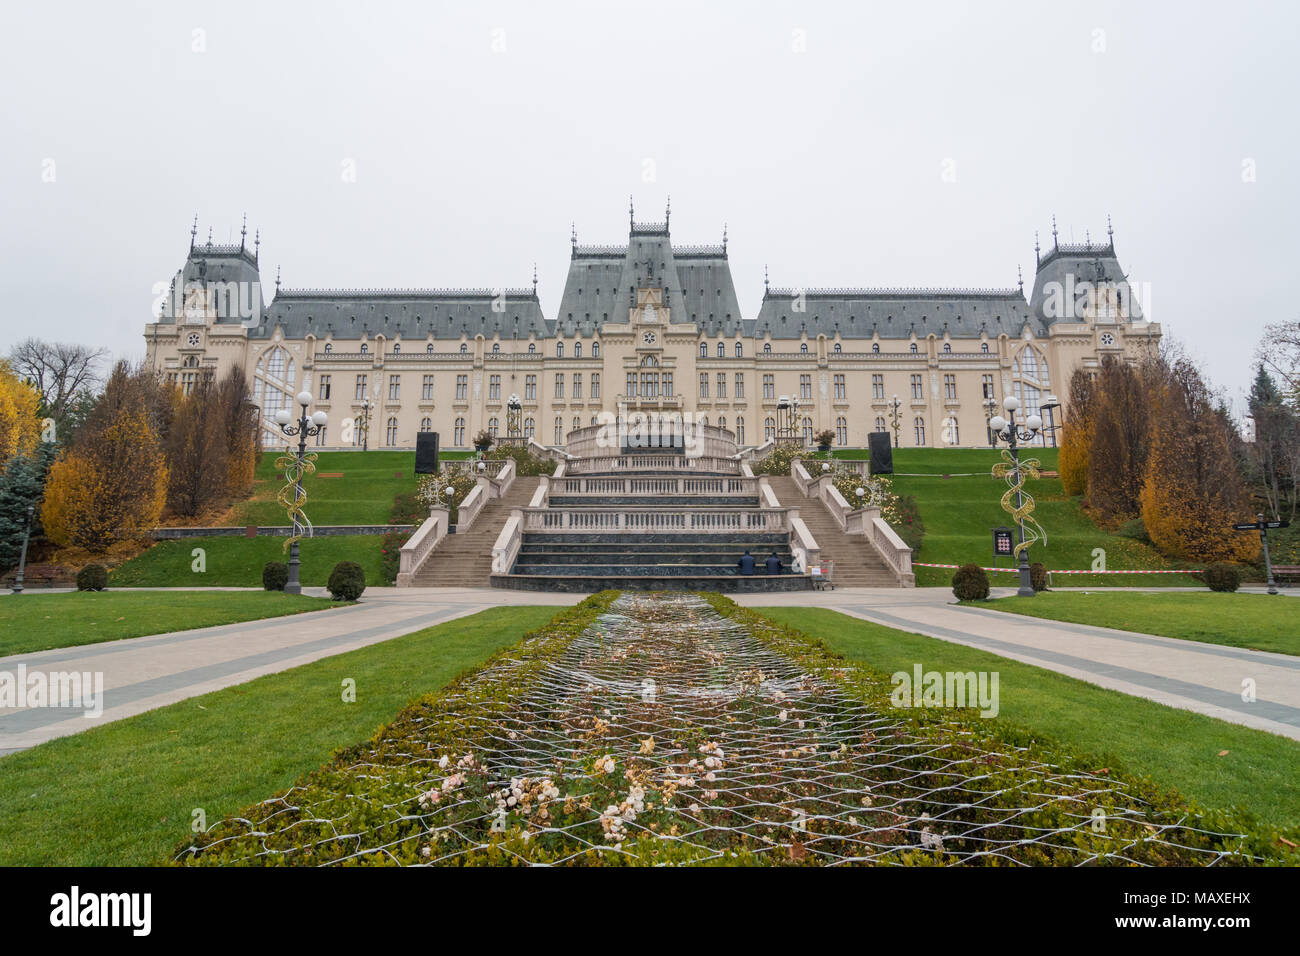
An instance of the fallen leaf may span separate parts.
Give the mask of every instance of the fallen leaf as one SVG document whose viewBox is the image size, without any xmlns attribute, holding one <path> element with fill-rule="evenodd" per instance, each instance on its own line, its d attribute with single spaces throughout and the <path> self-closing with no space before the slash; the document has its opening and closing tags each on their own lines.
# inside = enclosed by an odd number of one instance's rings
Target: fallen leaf
<svg viewBox="0 0 1300 956">
<path fill-rule="evenodd" d="M 791 860 L 802 860 L 807 856 L 808 852 L 803 845 L 799 841 L 795 841 L 788 849 L 788 855 Z"/>
<path fill-rule="evenodd" d="M 1220 757 L 1228 755 L 1230 751 L 1225 749 L 1225 750 L 1220 751 L 1218 754 Z"/>
</svg>

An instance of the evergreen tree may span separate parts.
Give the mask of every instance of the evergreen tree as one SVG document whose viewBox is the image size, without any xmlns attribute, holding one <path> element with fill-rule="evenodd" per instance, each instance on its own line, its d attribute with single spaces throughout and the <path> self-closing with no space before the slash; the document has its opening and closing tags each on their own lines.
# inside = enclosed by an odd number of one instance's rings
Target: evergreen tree
<svg viewBox="0 0 1300 956">
<path fill-rule="evenodd" d="M 55 453 L 54 443 L 40 443 L 33 453 L 16 455 L 8 463 L 0 477 L 0 573 L 7 572 L 18 564 L 24 535 L 28 523 L 27 505 L 39 506 L 44 490 L 46 478 Z M 31 534 L 33 540 L 39 538 L 42 532 L 38 517 L 33 516 Z"/>
</svg>

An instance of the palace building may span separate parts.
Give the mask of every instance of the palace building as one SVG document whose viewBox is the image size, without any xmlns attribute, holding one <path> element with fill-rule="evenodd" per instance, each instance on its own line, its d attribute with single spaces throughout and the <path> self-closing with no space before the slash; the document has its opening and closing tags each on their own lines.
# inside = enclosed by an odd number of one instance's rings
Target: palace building
<svg viewBox="0 0 1300 956">
<path fill-rule="evenodd" d="M 290 289 L 276 277 L 270 302 L 263 297 L 258 244 L 198 243 L 193 229 L 188 256 L 145 331 L 148 359 L 159 373 L 185 390 L 236 365 L 246 369 L 268 447 L 284 444 L 274 414 L 307 388 L 330 420 L 316 440 L 321 447 L 412 448 L 420 431 L 438 431 L 444 448 L 469 448 L 480 429 L 504 437 L 510 396 L 518 396 L 523 436 L 545 445 L 563 445 L 569 432 L 594 423 L 600 413 L 671 412 L 729 430 L 742 448 L 774 438 L 781 421 L 778 404 L 787 397 L 785 425 L 807 441 L 823 430 L 833 431 L 837 446 L 863 447 L 870 431 L 890 431 L 901 446 L 987 446 L 987 421 L 1004 395 L 1013 394 L 1050 426 L 1041 441 L 1055 442 L 1072 371 L 1097 366 L 1107 355 L 1134 362 L 1159 343 L 1160 327 L 1147 319 L 1117 260 L 1111 229 L 1105 243 L 1061 244 L 1053 222 L 1051 247 L 1035 247 L 1037 267 L 1029 297 L 1022 286 L 1000 289 L 853 288 L 765 288 L 757 311 L 744 312 L 730 274 L 726 233 L 719 245 L 674 245 L 668 222 L 636 222 L 630 209 L 626 243 L 584 246 L 572 235 L 569 271 L 557 311 L 545 313 L 536 286 L 513 289 Z"/>
</svg>

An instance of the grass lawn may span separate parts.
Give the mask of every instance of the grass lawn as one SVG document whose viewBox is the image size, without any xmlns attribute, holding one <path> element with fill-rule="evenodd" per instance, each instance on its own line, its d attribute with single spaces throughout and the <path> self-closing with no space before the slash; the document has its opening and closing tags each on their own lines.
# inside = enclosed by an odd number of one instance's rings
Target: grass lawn
<svg viewBox="0 0 1300 956">
<path fill-rule="evenodd" d="M 373 451 L 319 452 L 315 473 L 303 479 L 308 495 L 305 511 L 313 524 L 386 524 L 396 494 L 415 491 L 414 450 L 403 451 Z M 274 498 L 284 483 L 274 468 L 278 453 L 267 449 L 257 468 L 251 498 L 235 507 L 227 523 L 234 525 L 288 525 L 284 509 Z M 469 452 L 442 452 L 441 459 L 467 458 Z M 322 477 L 322 473 L 338 474 L 342 477 Z"/>
<path fill-rule="evenodd" d="M 1054 741 L 1080 754 L 1094 755 L 1102 766 L 1149 778 L 1211 809 L 1241 808 L 1266 822 L 1288 827 L 1300 823 L 1300 788 L 1295 787 L 1295 768 L 1300 765 L 1300 742 L 1102 688 L 1060 674 L 971 648 L 882 626 L 825 609 L 789 608 L 756 608 L 759 612 L 775 621 L 821 639 L 833 651 L 885 674 L 911 670 L 917 662 L 930 671 L 999 671 L 1000 714 L 995 720 L 995 732 L 1012 742 Z"/>
<path fill-rule="evenodd" d="M 151 634 L 179 631 L 320 610 L 339 605 L 327 599 L 274 592 L 124 592 L 106 591 L 0 597 L 0 656 L 96 643 Z"/>
<path fill-rule="evenodd" d="M 1300 602 L 1280 595 L 1220 593 L 1059 592 L 1047 591 L 1030 598 L 1010 597 L 988 602 L 968 602 L 972 605 L 1041 618 L 1101 626 L 1263 651 L 1300 655 L 1300 629 L 1296 623 Z"/>
<path fill-rule="evenodd" d="M 260 587 L 263 566 L 269 561 L 287 562 L 288 558 L 283 548 L 286 538 L 266 536 L 251 539 L 235 536 L 176 539 L 157 542 L 146 551 L 109 572 L 110 587 L 246 586 Z M 335 563 L 345 560 L 353 561 L 363 567 L 368 585 L 380 586 L 384 583 L 381 560 L 381 536 L 323 536 L 304 539 L 300 544 L 300 578 L 304 585 L 324 586 Z M 202 548 L 205 553 L 205 571 L 194 571 L 194 548 Z"/>
<path fill-rule="evenodd" d="M 178 703 L 0 758 L 0 865 L 147 865 L 161 862 L 189 832 L 195 809 L 203 809 L 208 824 L 286 787 L 303 774 L 324 764 L 335 749 L 366 739 L 412 699 L 439 688 L 556 615 L 555 607 L 508 607 L 488 611 Z M 345 677 L 356 681 L 356 703 L 341 702 L 341 685 Z"/>
<path fill-rule="evenodd" d="M 922 562 L 956 564 L 974 562 L 986 567 L 1013 566 L 1009 559 L 993 559 L 991 528 L 1011 525 L 1010 516 L 1001 509 L 1000 499 L 1007 485 L 990 477 L 991 466 L 1002 458 L 992 449 L 947 449 L 901 448 L 895 450 L 893 487 L 898 493 L 915 495 L 926 531 L 921 552 L 913 558 Z M 1047 545 L 1031 549 L 1032 560 L 1043 562 L 1050 569 L 1090 569 L 1094 560 L 1093 549 L 1105 549 L 1107 570 L 1174 568 L 1153 548 L 1133 539 L 1108 533 L 1099 528 L 1082 509 L 1078 500 L 1067 496 L 1058 477 L 1027 481 L 1026 488 L 1036 499 L 1035 515 L 1047 533 Z M 1113 586 L 1139 583 L 1144 586 L 1202 585 L 1197 579 L 1185 575 L 1121 576 L 1070 575 L 1067 582 L 1072 586 Z M 949 585 L 953 574 L 951 569 L 915 568 L 918 586 Z M 1058 449 L 1033 449 L 1026 453 L 1041 460 L 1043 470 L 1057 469 Z M 989 574 L 992 585 L 1015 585 L 1017 576 L 1007 573 Z M 866 451 L 846 450 L 841 457 L 869 457 Z"/>
</svg>

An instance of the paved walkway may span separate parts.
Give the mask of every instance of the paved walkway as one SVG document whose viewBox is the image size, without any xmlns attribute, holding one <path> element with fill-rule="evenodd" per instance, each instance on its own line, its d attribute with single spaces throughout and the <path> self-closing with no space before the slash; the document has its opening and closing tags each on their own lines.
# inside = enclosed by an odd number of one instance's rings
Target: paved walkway
<svg viewBox="0 0 1300 956">
<path fill-rule="evenodd" d="M 844 589 L 806 594 L 736 595 L 737 602 L 749 606 L 821 606 L 891 627 L 974 647 L 1075 677 L 1100 686 L 1300 740 L 1300 657 L 1049 620 L 953 604 L 948 588 L 919 588 L 902 590 Z M 1242 701 L 1243 681 L 1254 680 L 1256 699 L 1252 704 Z M 1014 594 L 1014 588 L 994 589 L 994 597 Z"/>
<path fill-rule="evenodd" d="M 356 606 L 193 630 L 1 657 L 0 672 L 17 673 L 20 665 L 28 672 L 77 672 L 103 675 L 104 706 L 102 716 L 87 718 L 81 709 L 43 707 L 0 710 L 0 755 L 258 677 L 396 637 L 499 605 L 572 605 L 580 595 L 528 593 L 486 589 L 418 589 L 368 588 L 362 602 Z M 39 592 L 31 591 L 22 600 L 40 600 Z M 308 588 L 303 593 L 323 595 L 324 589 Z"/>
</svg>

